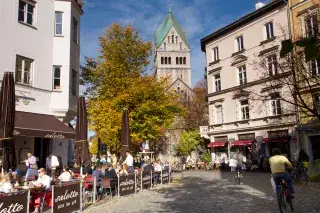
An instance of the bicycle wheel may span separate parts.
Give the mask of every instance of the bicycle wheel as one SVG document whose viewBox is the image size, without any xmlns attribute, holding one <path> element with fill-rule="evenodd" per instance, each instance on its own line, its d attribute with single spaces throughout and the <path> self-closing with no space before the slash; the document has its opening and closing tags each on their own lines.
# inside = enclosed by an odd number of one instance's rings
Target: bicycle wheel
<svg viewBox="0 0 320 213">
<path fill-rule="evenodd" d="M 308 178 L 307 169 L 303 169 L 299 175 L 300 177 L 299 178 L 301 183 L 305 185 L 307 185 L 308 181 Z"/>
<path fill-rule="evenodd" d="M 280 211 L 280 213 L 285 213 L 286 211 L 286 205 L 285 198 L 282 187 L 281 189 L 278 190 L 277 195 L 278 206 Z"/>
</svg>

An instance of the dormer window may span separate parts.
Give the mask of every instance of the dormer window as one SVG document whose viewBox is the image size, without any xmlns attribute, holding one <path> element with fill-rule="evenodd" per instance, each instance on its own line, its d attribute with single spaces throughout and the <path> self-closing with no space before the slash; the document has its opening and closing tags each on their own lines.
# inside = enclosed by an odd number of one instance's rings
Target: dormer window
<svg viewBox="0 0 320 213">
<path fill-rule="evenodd" d="M 172 44 L 174 44 L 174 35 L 172 35 Z"/>
<path fill-rule="evenodd" d="M 176 44 L 178 44 L 178 36 L 176 36 Z"/>
</svg>

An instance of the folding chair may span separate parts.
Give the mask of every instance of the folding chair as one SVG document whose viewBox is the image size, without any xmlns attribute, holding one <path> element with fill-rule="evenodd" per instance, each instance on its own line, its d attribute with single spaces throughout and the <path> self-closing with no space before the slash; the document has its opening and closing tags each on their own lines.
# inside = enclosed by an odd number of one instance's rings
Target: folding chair
<svg viewBox="0 0 320 213">
<path fill-rule="evenodd" d="M 101 188 L 103 193 L 104 189 L 109 189 L 110 194 L 112 199 L 113 196 L 112 193 L 112 188 L 115 188 L 115 192 L 116 190 L 116 185 L 114 181 L 116 180 L 106 178 L 102 178 L 101 181 Z"/>
</svg>

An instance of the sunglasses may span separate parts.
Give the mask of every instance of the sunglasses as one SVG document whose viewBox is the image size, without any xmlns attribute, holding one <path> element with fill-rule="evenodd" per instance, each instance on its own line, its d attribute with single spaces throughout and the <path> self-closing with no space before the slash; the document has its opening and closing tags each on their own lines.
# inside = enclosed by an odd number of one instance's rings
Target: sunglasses
<svg viewBox="0 0 320 213">
<path fill-rule="evenodd" d="M 39 171 L 38 174 L 42 173 L 43 172 Z"/>
</svg>

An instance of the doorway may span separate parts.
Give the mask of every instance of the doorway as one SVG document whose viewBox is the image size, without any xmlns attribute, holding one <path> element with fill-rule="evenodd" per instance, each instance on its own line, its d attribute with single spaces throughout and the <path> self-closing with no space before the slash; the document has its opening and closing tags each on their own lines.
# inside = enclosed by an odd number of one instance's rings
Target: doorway
<svg viewBox="0 0 320 213">
<path fill-rule="evenodd" d="M 39 159 L 37 163 L 38 164 L 38 168 L 45 168 L 46 166 L 46 158 L 51 149 L 51 139 L 47 138 L 40 138 L 36 137 L 35 140 L 35 146 L 34 151 L 35 157 L 37 157 Z"/>
<path fill-rule="evenodd" d="M 320 136 L 311 136 L 310 138 L 312 149 L 313 159 L 315 160 L 320 159 Z"/>
</svg>

